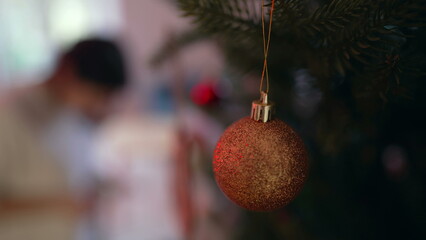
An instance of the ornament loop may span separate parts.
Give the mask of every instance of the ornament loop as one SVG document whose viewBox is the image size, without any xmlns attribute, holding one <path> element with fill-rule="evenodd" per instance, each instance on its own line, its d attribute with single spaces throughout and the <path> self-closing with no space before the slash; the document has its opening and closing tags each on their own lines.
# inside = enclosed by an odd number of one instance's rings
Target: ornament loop
<svg viewBox="0 0 426 240">
<path fill-rule="evenodd" d="M 252 105 L 251 118 L 256 121 L 261 121 L 265 123 L 271 120 L 272 120 L 272 114 L 274 109 L 274 105 L 273 103 L 268 101 L 268 95 L 266 92 L 262 91 L 260 100 L 254 101 L 253 100 Z"/>
</svg>

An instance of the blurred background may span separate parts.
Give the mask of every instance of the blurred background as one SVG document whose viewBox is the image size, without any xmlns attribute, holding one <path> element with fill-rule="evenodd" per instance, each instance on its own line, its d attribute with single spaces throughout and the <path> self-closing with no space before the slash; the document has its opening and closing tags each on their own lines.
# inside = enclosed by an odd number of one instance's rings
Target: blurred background
<svg viewBox="0 0 426 240">
<path fill-rule="evenodd" d="M 324 75 L 315 64 L 300 64 L 300 56 L 308 56 L 291 45 L 298 41 L 292 39 L 281 45 L 280 31 L 271 48 L 271 74 L 275 79 L 272 96 L 280 104 L 277 114 L 299 132 L 307 145 L 310 154 L 311 172 L 305 187 L 298 198 L 286 208 L 272 213 L 253 213 L 240 208 L 228 200 L 216 185 L 211 168 L 212 155 L 216 142 L 229 124 L 249 114 L 251 101 L 257 99 L 261 61 L 260 28 L 253 32 L 259 37 L 256 47 L 235 36 L 234 45 L 224 44 L 227 40 L 209 37 L 187 18 L 175 2 L 192 2 L 159 0 L 0 0 L 0 93 L 5 100 L 18 89 L 26 89 L 45 84 L 56 69 L 64 51 L 83 39 L 96 37 L 113 41 L 119 46 L 125 59 L 128 84 L 115 95 L 110 113 L 90 133 L 82 128 L 71 130 L 70 142 L 56 141 L 57 145 L 48 145 L 55 151 L 88 151 L 91 157 L 84 157 L 85 163 L 74 162 L 67 172 L 76 179 L 88 178 L 81 185 L 91 185 L 96 181 L 96 195 L 82 211 L 77 205 L 75 231 L 65 239 L 131 240 L 135 239 L 162 240 L 193 239 L 197 240 L 244 239 L 424 239 L 426 235 L 426 169 L 425 86 L 423 73 L 407 78 L 411 96 L 402 99 L 377 92 L 374 83 L 360 90 L 361 80 L 352 85 L 344 76 L 359 77 L 354 72 Z M 29 205 L 14 202 L 22 196 L 31 199 L 28 194 L 11 194 L 13 186 L 23 186 L 18 176 L 25 171 L 15 166 L 17 177 L 0 177 L 0 240 L 29 239 L 8 229 L 20 228 L 30 213 L 19 212 L 20 220 L 12 220 L 14 212 L 9 210 Z M 426 35 L 423 28 L 415 28 L 417 36 L 403 42 L 411 46 L 403 49 L 425 56 L 425 48 L 421 43 Z M 0 153 L 0 173 L 6 176 L 11 163 Z M 26 152 L 22 142 L 0 145 L 0 151 L 6 152 L 9 145 Z M 394 64 L 397 56 L 404 60 L 404 54 L 392 50 L 394 54 L 382 58 Z M 312 1 L 311 9 L 331 1 Z M 44 226 L 44 232 L 55 232 L 55 225 Z M 229 59 L 237 66 L 244 65 L 244 71 L 236 71 Z M 285 57 L 276 57 L 284 47 L 288 50 Z M 422 69 L 426 63 L 421 59 L 414 65 Z M 36 239 L 59 239 L 41 234 Z M 221 24 L 219 15 L 217 20 L 206 19 L 217 25 Z M 198 16 L 180 4 L 188 15 Z M 0 130 L 9 128 L 1 126 L 6 121 L 0 118 Z M 244 51 L 236 51 L 239 40 Z M 203 27 L 203 19 L 198 18 L 198 27 Z M 9 127 L 10 136 L 17 134 Z M 83 144 L 87 149 L 77 148 Z"/>
<path fill-rule="evenodd" d="M 15 89 L 27 89 L 44 83 L 56 68 L 61 54 L 80 40 L 93 37 L 111 40 L 118 44 L 126 60 L 129 84 L 116 98 L 113 113 L 98 125 L 89 144 L 86 133 L 80 132 L 72 136 L 74 142 L 85 142 L 91 149 L 79 148 L 76 143 L 73 150 L 93 152 L 90 158 L 84 158 L 91 163 L 76 163 L 84 167 L 94 166 L 91 174 L 102 183 L 101 197 L 97 198 L 93 213 L 88 224 L 81 224 L 76 229 L 75 239 L 226 239 L 230 236 L 225 229 L 231 229 L 240 210 L 225 199 L 216 186 L 210 172 L 210 157 L 216 142 L 225 127 L 202 112 L 188 96 L 192 96 L 202 105 L 215 101 L 213 89 L 223 74 L 224 65 L 223 56 L 212 41 L 203 41 L 172 57 L 170 61 L 154 68 L 151 63 L 154 56 L 166 42 L 181 32 L 191 28 L 190 21 L 181 17 L 181 13 L 170 1 L 127 0 L 0 0 L 0 89 L 2 99 L 15 94 Z M 0 211 L 0 239 L 56 239 L 60 238 L 32 235 L 15 235 L 6 229 L 14 225 L 23 232 L 29 219 L 23 217 L 20 221 L 7 219 L 9 215 Z M 64 141 L 54 148 L 67 151 L 69 142 Z M 28 151 L 23 144 L 15 144 L 17 149 Z M 44 231 L 55 232 L 55 224 Z M 8 187 L 6 182 L 12 181 L 5 177 L 2 186 Z M 222 93 L 227 95 L 230 87 L 226 86 Z M 198 89 L 191 95 L 191 90 L 201 83 Z M 0 198 L 8 200 L 6 192 Z M 26 172 L 18 169 L 17 174 Z M 36 221 L 44 221 L 41 216 Z"/>
</svg>

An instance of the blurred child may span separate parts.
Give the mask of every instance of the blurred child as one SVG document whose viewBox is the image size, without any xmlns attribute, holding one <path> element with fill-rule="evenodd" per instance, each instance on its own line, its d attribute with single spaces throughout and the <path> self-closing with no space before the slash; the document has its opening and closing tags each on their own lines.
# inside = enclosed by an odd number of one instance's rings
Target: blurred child
<svg viewBox="0 0 426 240">
<path fill-rule="evenodd" d="M 125 66 L 121 52 L 113 42 L 97 39 L 88 39 L 77 44 L 59 58 L 58 64 L 50 78 L 41 85 L 15 92 L 0 105 L 0 240 L 42 240 L 97 239 L 95 228 L 91 226 L 90 216 L 96 202 L 98 184 L 93 170 L 92 139 L 94 131 L 99 122 L 108 114 L 112 99 L 126 84 Z"/>
</svg>

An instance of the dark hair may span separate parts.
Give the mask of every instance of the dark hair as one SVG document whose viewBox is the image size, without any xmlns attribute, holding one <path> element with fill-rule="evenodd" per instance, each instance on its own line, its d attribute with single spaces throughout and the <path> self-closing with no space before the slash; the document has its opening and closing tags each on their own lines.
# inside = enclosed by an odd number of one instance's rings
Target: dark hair
<svg viewBox="0 0 426 240">
<path fill-rule="evenodd" d="M 67 52 L 64 55 L 65 60 L 71 62 L 76 69 L 77 73 L 83 80 L 105 88 L 111 91 L 117 90 L 122 88 L 127 84 L 127 79 L 124 59 L 122 53 L 116 43 L 108 40 L 94 38 L 90 38 L 79 42 Z"/>
</svg>

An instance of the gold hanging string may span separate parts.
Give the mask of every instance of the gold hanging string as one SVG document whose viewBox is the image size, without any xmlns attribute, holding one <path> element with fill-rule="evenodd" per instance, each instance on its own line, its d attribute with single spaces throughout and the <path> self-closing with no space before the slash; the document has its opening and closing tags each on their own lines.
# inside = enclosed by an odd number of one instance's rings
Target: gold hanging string
<svg viewBox="0 0 426 240">
<path fill-rule="evenodd" d="M 268 63 L 267 59 L 268 57 L 271 38 L 272 27 L 273 19 L 273 14 L 275 6 L 275 0 L 271 0 L 271 5 L 270 9 L 268 33 L 266 37 L 265 16 L 265 0 L 262 0 L 261 12 L 262 32 L 263 37 L 264 59 L 264 65 L 263 67 L 261 80 L 260 87 L 260 93 L 264 92 L 268 94 L 269 90 L 269 80 Z M 266 90 L 264 91 L 264 83 L 266 77 Z"/>
</svg>

